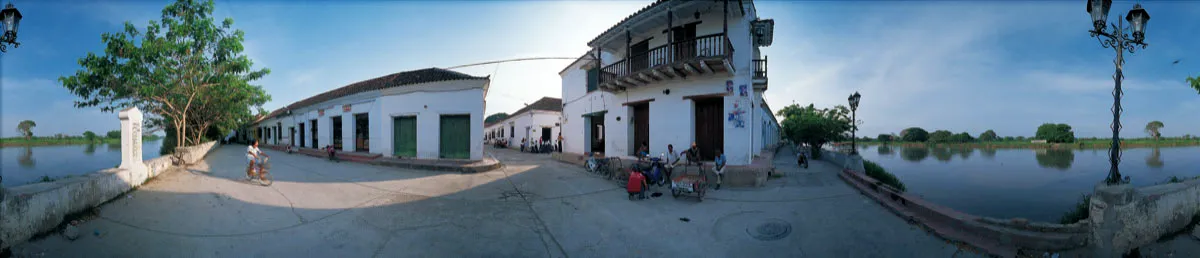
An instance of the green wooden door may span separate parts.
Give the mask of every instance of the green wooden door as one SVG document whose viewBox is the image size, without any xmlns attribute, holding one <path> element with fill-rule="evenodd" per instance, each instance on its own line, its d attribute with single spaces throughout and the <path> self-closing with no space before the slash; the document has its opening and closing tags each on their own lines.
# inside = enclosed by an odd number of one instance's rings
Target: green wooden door
<svg viewBox="0 0 1200 258">
<path fill-rule="evenodd" d="M 393 149 L 394 155 L 402 157 L 407 157 L 411 158 L 416 156 L 416 122 L 415 117 L 408 116 L 410 117 L 395 117 L 393 121 Z"/>
<path fill-rule="evenodd" d="M 459 159 L 470 159 L 470 129 L 471 127 L 469 115 L 442 115 L 440 122 L 440 145 L 439 150 L 440 158 Z"/>
</svg>

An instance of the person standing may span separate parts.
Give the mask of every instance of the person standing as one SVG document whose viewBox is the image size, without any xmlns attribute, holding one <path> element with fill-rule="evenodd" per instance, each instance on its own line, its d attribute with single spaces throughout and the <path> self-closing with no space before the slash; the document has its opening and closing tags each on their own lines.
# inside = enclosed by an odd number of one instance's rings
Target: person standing
<svg viewBox="0 0 1200 258">
<path fill-rule="evenodd" d="M 680 159 L 680 155 L 682 152 L 678 153 L 674 151 L 673 146 L 674 145 L 668 144 L 667 149 L 667 154 L 665 164 L 665 172 L 668 179 L 672 179 L 673 168 L 679 163 Z"/>
<path fill-rule="evenodd" d="M 564 137 L 562 135 L 561 130 L 558 134 L 557 139 L 556 150 L 561 153 L 562 151 L 562 142 L 564 141 Z"/>
<path fill-rule="evenodd" d="M 726 163 L 726 158 L 724 154 L 719 150 L 715 151 L 716 157 L 714 161 L 714 165 L 713 170 L 714 174 L 716 174 L 717 184 L 714 190 L 718 190 L 720 189 L 723 177 L 723 171 L 725 167 Z"/>
</svg>

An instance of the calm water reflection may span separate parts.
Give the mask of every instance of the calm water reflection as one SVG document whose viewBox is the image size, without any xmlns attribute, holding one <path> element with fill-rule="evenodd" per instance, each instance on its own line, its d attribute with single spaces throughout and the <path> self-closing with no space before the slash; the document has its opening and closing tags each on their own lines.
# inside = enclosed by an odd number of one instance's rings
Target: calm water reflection
<svg viewBox="0 0 1200 258">
<path fill-rule="evenodd" d="M 3 186 L 8 187 L 27 184 L 33 182 L 39 182 L 44 175 L 53 178 L 59 178 L 70 175 L 82 175 L 117 166 L 120 162 L 120 144 L 91 144 L 87 145 L 26 146 L 0 147 L 0 172 L 3 176 Z M 162 141 L 156 140 L 143 142 L 143 159 L 149 159 L 159 157 Z"/>
<path fill-rule="evenodd" d="M 1080 195 L 1090 193 L 1096 184 L 1105 178 L 1109 169 L 1107 150 L 987 149 L 932 147 L 867 146 L 860 153 L 867 159 L 878 163 L 903 181 L 910 192 L 933 202 L 971 214 L 1001 218 L 1022 217 L 1040 221 L 1055 222 L 1077 201 Z M 1200 176 L 1200 146 L 1184 147 L 1127 149 L 1122 152 L 1121 174 L 1131 176 L 1134 186 L 1144 186 L 1164 182 L 1172 176 L 1189 177 Z"/>
</svg>

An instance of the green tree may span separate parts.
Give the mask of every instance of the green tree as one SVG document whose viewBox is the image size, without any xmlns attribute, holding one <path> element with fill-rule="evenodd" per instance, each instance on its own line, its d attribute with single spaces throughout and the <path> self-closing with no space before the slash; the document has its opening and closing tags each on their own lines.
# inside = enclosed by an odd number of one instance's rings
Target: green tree
<svg viewBox="0 0 1200 258">
<path fill-rule="evenodd" d="M 1160 129 L 1164 127 L 1164 126 L 1163 122 L 1159 121 L 1153 121 L 1151 122 L 1150 122 L 1146 125 L 1144 130 L 1152 137 L 1156 140 L 1157 140 L 1161 137 Z"/>
<path fill-rule="evenodd" d="M 17 126 L 17 130 L 20 134 L 24 136 L 26 140 L 31 139 L 33 135 L 32 130 L 33 127 L 36 127 L 36 123 L 31 120 L 25 120 L 20 122 Z"/>
<path fill-rule="evenodd" d="M 89 143 L 92 142 L 93 142 L 97 139 L 97 135 L 94 132 L 90 131 L 85 131 L 82 135 Z"/>
<path fill-rule="evenodd" d="M 113 131 L 109 131 L 106 133 L 106 137 L 112 139 L 119 139 L 121 136 L 121 132 L 118 130 L 111 130 Z"/>
<path fill-rule="evenodd" d="M 990 129 L 980 134 L 978 140 L 980 141 L 987 142 L 996 141 L 1000 140 L 1000 138 L 994 131 Z"/>
<path fill-rule="evenodd" d="M 821 146 L 829 142 L 846 139 L 846 134 L 852 127 L 848 108 L 842 106 L 826 109 L 817 109 L 811 104 L 806 107 L 801 107 L 794 104 L 785 107 L 776 113 L 785 118 L 782 124 L 782 129 L 792 142 L 804 143 L 812 148 L 814 154 L 819 152 Z"/>
<path fill-rule="evenodd" d="M 949 140 L 952 142 L 962 143 L 973 142 L 975 139 L 970 135 L 966 132 L 962 132 L 962 133 L 952 135 Z"/>
<path fill-rule="evenodd" d="M 1190 84 L 1190 86 L 1194 89 L 1199 93 L 1200 93 L 1200 77 L 1190 77 L 1185 80 Z"/>
<path fill-rule="evenodd" d="M 499 112 L 501 113 L 497 113 L 487 116 L 485 119 L 485 123 L 493 123 L 501 121 L 509 117 L 509 114 L 508 114 L 504 112 Z"/>
<path fill-rule="evenodd" d="M 889 142 L 893 141 L 892 135 L 886 134 L 879 134 L 877 137 L 877 139 L 881 142 Z"/>
<path fill-rule="evenodd" d="M 950 142 L 953 135 L 953 133 L 949 131 L 943 130 L 938 130 L 929 134 L 928 139 L 929 142 L 941 143 Z"/>
<path fill-rule="evenodd" d="M 917 127 L 912 127 L 910 128 L 904 129 L 901 133 L 900 137 L 902 141 L 911 142 L 923 142 L 927 141 L 929 137 L 929 133 L 925 130 L 921 128 Z"/>
<path fill-rule="evenodd" d="M 259 86 L 248 84 L 270 73 L 268 69 L 252 70 L 253 62 L 243 54 L 244 31 L 232 29 L 233 19 L 227 18 L 218 24 L 212 16 L 214 5 L 212 1 L 178 0 L 164 8 L 160 21 L 150 21 L 145 31 L 140 31 L 130 22 L 125 23 L 123 32 L 101 34 L 105 47 L 103 55 L 89 53 L 77 61 L 82 68 L 73 75 L 58 78 L 62 85 L 82 100 L 75 101 L 75 106 L 81 108 L 98 106 L 103 111 L 109 112 L 135 106 L 148 113 L 147 125 L 160 126 L 175 131 L 175 146 L 186 146 L 189 140 L 196 141 L 211 125 L 221 127 L 236 123 L 248 113 L 252 105 L 259 105 L 269 98 Z"/>
<path fill-rule="evenodd" d="M 1026 139 L 1026 137 L 1022 136 L 1017 136 L 1015 139 L 1015 140 L 1020 141 L 1025 141 Z"/>
<path fill-rule="evenodd" d="M 1076 141 L 1072 128 L 1066 124 L 1058 124 L 1046 123 L 1040 126 L 1039 126 L 1035 135 L 1035 139 L 1040 139 L 1052 143 L 1072 143 Z"/>
</svg>

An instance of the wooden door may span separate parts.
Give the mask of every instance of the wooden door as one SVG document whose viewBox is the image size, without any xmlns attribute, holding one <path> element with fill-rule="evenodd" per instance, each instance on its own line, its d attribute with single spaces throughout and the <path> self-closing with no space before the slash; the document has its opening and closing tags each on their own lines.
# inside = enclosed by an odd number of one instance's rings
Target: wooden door
<svg viewBox="0 0 1200 258">
<path fill-rule="evenodd" d="M 469 115 L 442 115 L 440 123 L 440 140 L 439 155 L 442 158 L 455 159 L 470 159 L 470 129 L 471 127 Z"/>
<path fill-rule="evenodd" d="M 648 103 L 632 105 L 633 111 L 633 125 L 634 145 L 629 148 L 631 154 L 637 154 L 635 152 L 641 147 L 642 143 L 648 143 L 649 137 L 649 107 Z"/>
<path fill-rule="evenodd" d="M 416 121 L 415 117 L 409 116 L 407 117 L 395 117 L 393 120 L 393 155 L 401 157 L 416 157 L 416 139 Z"/>
<path fill-rule="evenodd" d="M 676 61 L 688 60 L 697 57 L 696 48 L 696 44 L 695 40 L 696 36 L 696 24 L 686 24 L 688 25 L 681 26 L 674 29 L 672 35 L 673 44 L 675 45 Z"/>
<path fill-rule="evenodd" d="M 630 72 L 635 72 L 649 67 L 649 56 L 647 53 L 649 50 L 649 39 L 641 42 L 634 44 L 630 46 L 631 52 L 629 55 L 631 68 Z"/>
<path fill-rule="evenodd" d="M 313 119 L 314 120 L 310 120 L 310 128 L 311 132 L 312 148 L 320 148 L 320 146 L 318 142 L 318 125 L 317 120 Z"/>
<path fill-rule="evenodd" d="M 300 147 L 305 147 L 308 145 L 306 145 L 304 140 L 305 136 L 305 124 L 301 123 L 299 125 L 299 129 L 300 135 L 299 137 Z"/>
<path fill-rule="evenodd" d="M 700 153 L 701 160 L 714 160 L 714 155 L 716 150 L 723 150 L 724 137 L 723 126 L 723 98 L 717 98 L 699 99 L 694 101 L 696 106 L 695 119 L 695 140 L 701 153 Z"/>
</svg>

